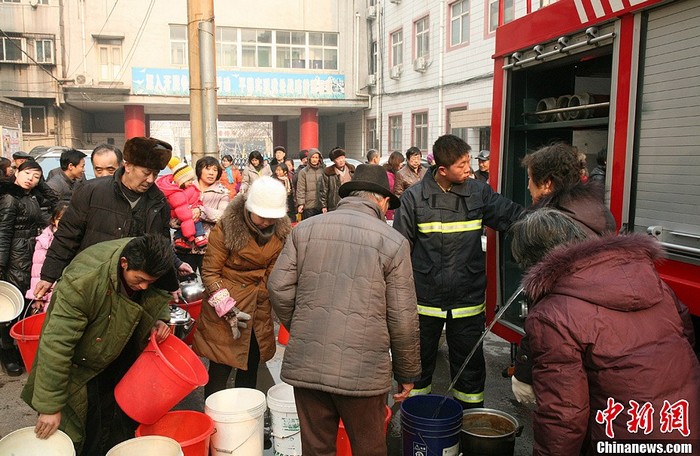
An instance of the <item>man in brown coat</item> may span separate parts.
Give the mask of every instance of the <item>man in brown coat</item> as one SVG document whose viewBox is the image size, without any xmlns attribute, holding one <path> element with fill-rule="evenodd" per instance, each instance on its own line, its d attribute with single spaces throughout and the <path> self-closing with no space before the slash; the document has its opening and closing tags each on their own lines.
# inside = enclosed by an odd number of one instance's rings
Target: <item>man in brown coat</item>
<svg viewBox="0 0 700 456">
<path fill-rule="evenodd" d="M 394 188 L 394 192 L 398 198 L 408 188 L 421 180 L 426 172 L 426 168 L 421 165 L 421 150 L 414 146 L 408 149 L 406 153 L 406 165 L 399 170 L 396 174 L 396 178 Z"/>
<path fill-rule="evenodd" d="M 390 191 L 385 169 L 377 165 L 359 165 L 351 182 L 342 185 L 338 191 L 342 199 L 335 211 L 303 221 L 292 231 L 270 276 L 268 287 L 273 307 L 280 320 L 290 330 L 290 342 L 286 349 L 281 374 L 282 379 L 293 386 L 300 423 L 303 453 L 310 456 L 334 454 L 338 422 L 342 418 L 354 454 L 369 456 L 387 456 L 384 429 L 386 394 L 392 389 L 391 372 L 398 383 L 398 393 L 393 396 L 396 401 L 405 400 L 421 372 L 419 349 L 417 307 L 408 240 L 385 223 L 385 211 L 398 207 L 400 202 Z"/>
</svg>

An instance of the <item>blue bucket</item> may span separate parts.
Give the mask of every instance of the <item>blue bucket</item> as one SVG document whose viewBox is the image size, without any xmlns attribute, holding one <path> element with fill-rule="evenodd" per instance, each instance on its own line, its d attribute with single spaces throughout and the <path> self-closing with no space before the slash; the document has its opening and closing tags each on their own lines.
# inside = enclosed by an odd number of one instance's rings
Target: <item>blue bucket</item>
<svg viewBox="0 0 700 456">
<path fill-rule="evenodd" d="M 460 439 L 463 411 L 462 406 L 454 399 L 447 397 L 435 395 L 420 395 L 408 398 L 401 404 L 401 419 L 403 446 L 403 456 L 457 456 L 459 452 Z M 437 415 L 433 417 L 437 409 Z"/>
</svg>

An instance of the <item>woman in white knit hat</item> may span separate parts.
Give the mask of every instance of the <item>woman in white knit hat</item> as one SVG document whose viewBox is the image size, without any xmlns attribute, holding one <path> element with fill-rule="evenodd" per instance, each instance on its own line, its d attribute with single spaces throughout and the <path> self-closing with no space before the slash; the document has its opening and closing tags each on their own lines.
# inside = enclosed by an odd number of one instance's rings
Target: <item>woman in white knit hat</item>
<svg viewBox="0 0 700 456">
<path fill-rule="evenodd" d="M 209 236 L 209 245 L 203 259 L 202 280 L 206 290 L 207 298 L 202 310 L 193 346 L 196 353 L 209 359 L 209 381 L 205 387 L 206 397 L 227 387 L 228 379 L 233 368 L 237 369 L 235 387 L 255 388 L 257 383 L 257 370 L 260 362 L 266 362 L 274 356 L 276 347 L 271 309 L 267 288 L 268 277 L 291 229 L 286 206 L 287 195 L 284 185 L 271 177 L 263 176 L 253 182 L 247 193 L 236 195 Z"/>
</svg>

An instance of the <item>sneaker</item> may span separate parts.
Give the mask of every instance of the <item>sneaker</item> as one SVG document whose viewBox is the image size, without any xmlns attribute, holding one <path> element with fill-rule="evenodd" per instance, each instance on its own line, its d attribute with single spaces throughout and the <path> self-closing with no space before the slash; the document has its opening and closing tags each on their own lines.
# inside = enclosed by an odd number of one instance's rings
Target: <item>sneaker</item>
<svg viewBox="0 0 700 456">
<path fill-rule="evenodd" d="M 175 248 L 178 250 L 190 251 L 192 247 L 184 238 L 179 238 L 175 239 L 174 244 Z"/>
<path fill-rule="evenodd" d="M 207 245 L 208 245 L 208 240 L 206 236 L 202 235 L 203 236 L 199 236 L 195 237 L 194 242 L 194 244 L 198 247 L 203 247 Z"/>
</svg>

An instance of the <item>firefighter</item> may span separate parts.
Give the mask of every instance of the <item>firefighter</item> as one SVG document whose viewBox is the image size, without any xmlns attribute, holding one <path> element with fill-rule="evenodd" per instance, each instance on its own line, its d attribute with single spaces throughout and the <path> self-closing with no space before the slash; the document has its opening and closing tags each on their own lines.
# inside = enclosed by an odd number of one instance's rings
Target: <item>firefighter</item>
<svg viewBox="0 0 700 456">
<path fill-rule="evenodd" d="M 440 338 L 444 325 L 448 344 L 451 378 L 455 376 L 484 329 L 485 319 L 485 256 L 481 242 L 482 227 L 486 226 L 501 231 L 507 230 L 523 213 L 523 207 L 496 193 L 485 183 L 469 178 L 469 145 L 458 136 L 444 135 L 437 139 L 432 149 L 436 163 L 420 182 L 409 188 L 402 195 L 400 208 L 395 212 L 394 226 L 411 242 L 413 270 L 417 294 L 420 329 L 422 374 L 411 395 L 430 393 Z M 465 408 L 482 407 L 484 399 L 485 365 L 482 347 L 479 348 L 455 384 L 452 394 Z"/>
</svg>

